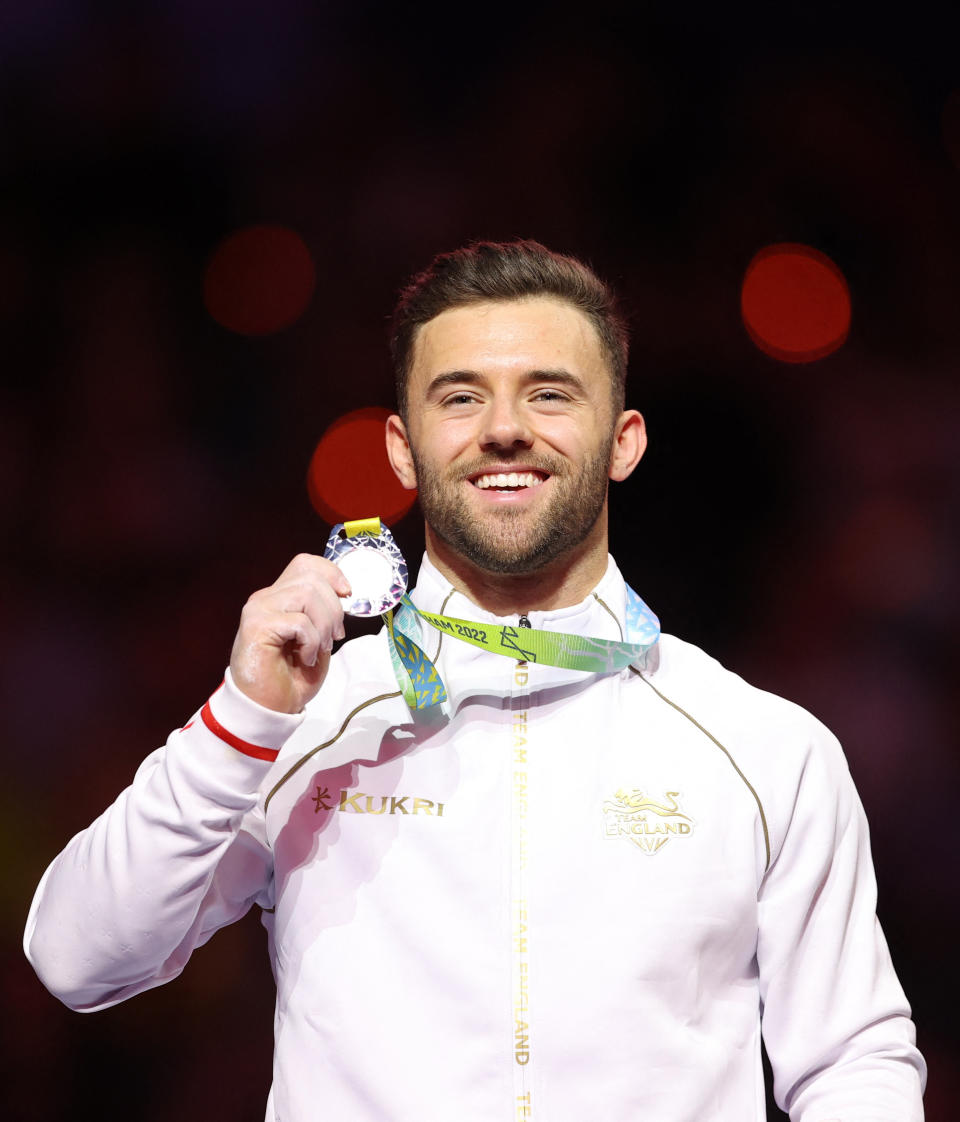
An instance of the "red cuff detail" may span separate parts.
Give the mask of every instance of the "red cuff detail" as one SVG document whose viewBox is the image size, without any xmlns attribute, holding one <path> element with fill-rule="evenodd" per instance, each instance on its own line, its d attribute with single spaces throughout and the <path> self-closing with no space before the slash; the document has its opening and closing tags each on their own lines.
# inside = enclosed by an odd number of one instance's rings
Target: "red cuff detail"
<svg viewBox="0 0 960 1122">
<path fill-rule="evenodd" d="M 245 741 L 226 730 L 217 720 L 213 714 L 208 700 L 201 711 L 201 717 L 204 724 L 214 735 L 245 755 L 258 759 L 270 762 L 275 761 L 280 751 L 259 746 Z"/>
</svg>

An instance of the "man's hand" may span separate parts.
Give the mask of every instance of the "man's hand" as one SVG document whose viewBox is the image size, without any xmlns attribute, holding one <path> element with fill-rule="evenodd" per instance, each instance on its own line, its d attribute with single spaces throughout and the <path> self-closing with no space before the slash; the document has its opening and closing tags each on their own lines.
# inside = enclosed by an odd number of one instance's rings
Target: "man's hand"
<svg viewBox="0 0 960 1122">
<path fill-rule="evenodd" d="M 291 562 L 272 586 L 254 593 L 245 604 L 231 654 L 230 667 L 234 682 L 244 694 L 268 709 L 296 714 L 317 693 L 326 675 L 334 640 L 344 638 L 343 613 L 340 597 L 350 596 L 351 589 L 344 575 L 332 562 L 314 555 L 300 554 Z"/>
</svg>

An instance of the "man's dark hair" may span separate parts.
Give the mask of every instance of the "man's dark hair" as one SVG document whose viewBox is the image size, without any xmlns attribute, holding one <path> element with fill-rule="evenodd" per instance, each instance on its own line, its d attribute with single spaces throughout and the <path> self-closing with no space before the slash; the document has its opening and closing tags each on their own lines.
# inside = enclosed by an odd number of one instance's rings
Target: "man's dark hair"
<svg viewBox="0 0 960 1122">
<path fill-rule="evenodd" d="M 390 344 L 394 365 L 398 409 L 405 419 L 407 407 L 407 384 L 414 345 L 420 328 L 444 311 L 480 302 L 503 302 L 545 295 L 565 302 L 585 314 L 596 330 L 609 364 L 614 412 L 619 413 L 623 407 L 629 343 L 628 328 L 614 292 L 588 266 L 573 257 L 555 253 L 534 240 L 520 240 L 504 243 L 479 241 L 449 253 L 439 255 L 403 288 L 391 323 Z"/>
</svg>

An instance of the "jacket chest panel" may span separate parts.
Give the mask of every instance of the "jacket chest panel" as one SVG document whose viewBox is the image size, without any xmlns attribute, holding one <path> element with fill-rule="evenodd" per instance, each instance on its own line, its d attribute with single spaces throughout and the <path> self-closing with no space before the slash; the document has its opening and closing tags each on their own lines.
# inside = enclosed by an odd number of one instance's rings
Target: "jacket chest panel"
<svg viewBox="0 0 960 1122">
<path fill-rule="evenodd" d="M 295 958 L 323 934 L 352 922 L 361 906 L 373 930 L 387 919 L 398 929 L 447 928 L 457 913 L 482 916 L 488 929 L 509 928 L 518 872 L 542 932 L 569 920 L 571 891 L 578 894 L 584 948 L 595 943 L 598 916 L 609 917 L 613 939 L 646 927 L 645 961 L 672 961 L 679 939 L 694 954 L 709 946 L 743 943 L 737 932 L 754 910 L 755 806 L 726 757 L 691 725 L 656 704 L 645 684 L 615 676 L 528 690 L 528 681 L 506 696 L 478 694 L 465 699 L 451 720 L 381 729 L 376 761 L 355 760 L 326 768 L 303 768 L 285 790 L 282 825 L 279 806 L 273 816 L 277 911 L 276 932 L 281 954 Z M 652 900 L 657 923 L 649 924 Z"/>
</svg>

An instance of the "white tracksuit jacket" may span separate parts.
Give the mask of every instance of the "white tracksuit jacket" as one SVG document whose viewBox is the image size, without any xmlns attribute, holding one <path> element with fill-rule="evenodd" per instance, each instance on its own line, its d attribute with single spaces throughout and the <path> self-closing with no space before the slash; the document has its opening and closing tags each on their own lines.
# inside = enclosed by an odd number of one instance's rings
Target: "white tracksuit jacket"
<svg viewBox="0 0 960 1122">
<path fill-rule="evenodd" d="M 276 714 L 249 701 L 228 680 L 189 724 L 143 762 L 130 788 L 56 859 L 42 880 L 27 923 L 26 950 L 45 985 L 74 1009 L 99 1009 L 176 977 L 196 946 L 257 903 L 264 911 L 277 987 L 274 1082 L 267 1108 L 269 1122 L 449 1122 L 580 1122 L 597 1116 L 623 1122 L 751 1122 L 765 1117 L 760 1050 L 761 1013 L 779 1101 L 795 1122 L 917 1122 L 925 1073 L 906 1004 L 878 924 L 867 825 L 840 748 L 831 733 L 801 708 L 746 684 L 692 645 L 665 635 L 638 668 L 601 676 L 511 661 L 426 629 L 425 644 L 447 683 L 449 702 L 413 717 L 399 696 L 383 634 L 349 642 L 334 656 L 325 685 L 303 715 Z M 583 604 L 529 616 L 533 627 L 617 639 L 624 614 L 624 582 L 612 560 L 603 580 Z M 492 621 L 424 561 L 414 602 L 455 617 Z"/>
</svg>

